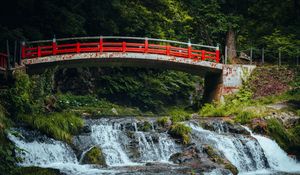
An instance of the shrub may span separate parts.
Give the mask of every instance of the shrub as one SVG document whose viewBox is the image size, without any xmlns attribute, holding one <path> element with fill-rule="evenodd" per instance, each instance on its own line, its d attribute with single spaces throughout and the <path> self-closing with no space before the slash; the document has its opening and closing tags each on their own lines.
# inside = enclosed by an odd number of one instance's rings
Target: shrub
<svg viewBox="0 0 300 175">
<path fill-rule="evenodd" d="M 81 128 L 82 128 L 84 123 L 82 119 L 72 113 L 55 113 L 44 116 L 38 114 L 34 115 L 24 115 L 20 116 L 20 119 L 24 122 L 30 125 L 33 129 L 37 129 L 49 136 L 50 136 L 56 139 L 64 141 L 69 142 L 71 141 L 72 135 L 78 133 Z"/>
<path fill-rule="evenodd" d="M 174 137 L 176 138 L 180 138 L 183 144 L 187 144 L 190 143 L 190 138 L 189 134 L 191 133 L 191 128 L 182 123 L 174 123 L 176 124 L 172 125 L 169 131 L 169 134 Z"/>
</svg>

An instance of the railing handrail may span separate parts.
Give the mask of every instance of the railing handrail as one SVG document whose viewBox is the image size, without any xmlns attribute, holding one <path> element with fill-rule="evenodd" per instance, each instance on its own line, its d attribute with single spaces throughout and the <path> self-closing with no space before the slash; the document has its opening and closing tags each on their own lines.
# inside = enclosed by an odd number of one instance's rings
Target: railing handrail
<svg viewBox="0 0 300 175">
<path fill-rule="evenodd" d="M 146 41 L 144 40 L 152 41 L 163 42 L 167 43 L 180 44 L 189 46 L 201 47 L 205 48 L 214 49 L 216 50 L 220 47 L 216 46 L 212 46 L 199 44 L 193 44 L 193 43 L 177 41 L 164 39 L 151 38 L 143 37 L 137 37 L 119 36 L 92 36 L 88 37 L 80 37 L 64 38 L 54 39 L 57 41 L 63 41 L 80 40 L 97 39 L 126 39 L 135 40 L 139 40 Z M 53 42 L 53 39 L 49 40 L 43 40 L 29 41 L 25 43 L 32 44 L 36 44 L 40 43 Z"/>
</svg>

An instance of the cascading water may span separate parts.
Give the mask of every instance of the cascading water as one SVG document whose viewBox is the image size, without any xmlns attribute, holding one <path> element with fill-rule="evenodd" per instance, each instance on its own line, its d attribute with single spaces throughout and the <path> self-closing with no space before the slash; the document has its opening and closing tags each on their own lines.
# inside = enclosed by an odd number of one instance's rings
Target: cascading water
<svg viewBox="0 0 300 175">
<path fill-rule="evenodd" d="M 11 134 L 8 135 L 9 139 L 14 142 L 17 147 L 22 149 L 25 151 L 19 152 L 17 156 L 22 157 L 23 161 L 18 165 L 23 166 L 35 166 L 49 168 L 54 168 L 59 169 L 63 172 L 67 174 L 77 175 L 90 175 L 102 173 L 106 174 L 107 173 L 112 173 L 115 171 L 109 170 L 101 170 L 93 167 L 89 165 L 80 165 L 77 160 L 76 156 L 73 150 L 66 144 L 60 141 L 55 140 L 42 135 L 36 132 L 23 130 L 24 129 L 18 129 L 17 132 L 21 133 L 18 137 Z M 25 138 L 24 135 L 30 135 L 31 133 L 36 138 Z"/>
<path fill-rule="evenodd" d="M 170 156 L 183 150 L 182 146 L 178 145 L 166 132 L 160 132 L 153 124 L 150 119 L 151 127 L 147 129 L 147 133 L 141 126 L 142 121 L 132 118 L 124 118 L 120 119 L 116 118 L 111 119 L 105 118 L 95 120 L 86 120 L 87 127 L 86 131 L 74 138 L 72 148 L 65 143 L 47 137 L 37 132 L 20 129 L 16 129 L 22 136 L 16 136 L 9 133 L 9 138 L 20 148 L 26 150 L 21 153 L 17 154 L 24 159 L 20 166 L 34 166 L 54 168 L 58 169 L 67 174 L 82 174 L 86 175 L 101 174 L 114 174 L 132 172 L 128 174 L 141 174 L 134 168 L 141 167 L 150 168 L 144 165 L 147 162 L 153 162 L 154 170 L 156 166 L 155 162 L 160 162 L 159 165 L 165 166 L 161 163 L 169 163 Z M 211 145 L 222 156 L 229 160 L 232 164 L 236 166 L 241 174 L 271 174 L 281 172 L 300 172 L 300 165 L 294 160 L 288 157 L 284 151 L 273 141 L 265 137 L 254 134 L 247 128 L 251 135 L 239 134 L 230 133 L 231 129 L 224 123 L 220 121 L 213 124 L 213 131 L 205 130 L 196 123 L 191 122 L 187 123 L 192 129 L 192 141 L 201 148 L 201 145 Z M 89 150 L 95 146 L 101 148 L 109 168 L 105 168 L 93 165 L 83 165 L 78 160 L 76 154 L 82 159 Z M 175 169 L 179 167 L 170 167 L 162 174 L 167 174 L 178 173 Z M 224 170 L 218 168 L 205 174 L 224 174 Z M 174 165 L 168 164 L 166 167 Z M 133 166 L 133 169 L 128 168 Z"/>
<path fill-rule="evenodd" d="M 237 167 L 240 172 L 252 171 L 258 169 L 267 168 L 268 166 L 263 151 L 260 147 L 257 141 L 238 134 L 234 135 L 230 134 L 222 134 L 207 130 L 206 130 L 195 124 L 191 123 L 189 125 L 192 129 L 193 135 L 193 139 L 200 144 L 207 144 L 211 145 L 216 149 L 220 151 L 229 161 Z"/>
<path fill-rule="evenodd" d="M 127 121 L 119 120 L 121 121 L 115 120 L 111 121 L 102 119 L 99 123 L 91 126 L 91 137 L 94 141 L 94 144 L 99 145 L 105 155 L 106 159 L 108 165 L 113 166 L 136 165 L 137 163 L 158 161 L 156 162 L 167 162 L 170 156 L 178 151 L 178 147 L 172 139 L 165 133 L 161 133 L 153 132 L 153 124 L 152 127 L 152 131 L 146 132 L 138 131 L 137 123 L 135 121 L 131 123 Z M 135 157 L 133 162 L 129 157 L 131 151 L 127 148 L 130 146 L 130 143 L 135 143 L 136 148 L 138 151 L 138 155 L 132 156 Z M 131 138 L 127 135 L 131 132 Z M 133 129 L 126 129 L 126 127 Z"/>
<path fill-rule="evenodd" d="M 245 129 L 249 131 L 251 134 L 251 136 L 255 138 L 259 143 L 263 150 L 270 165 L 270 166 L 273 170 L 285 172 L 290 172 L 299 173 L 300 175 L 300 163 L 297 163 L 296 160 L 293 159 L 289 157 L 288 156 L 279 146 L 276 142 L 266 137 L 260 136 L 262 135 L 253 134 L 251 130 L 249 128 L 245 127 Z"/>
</svg>

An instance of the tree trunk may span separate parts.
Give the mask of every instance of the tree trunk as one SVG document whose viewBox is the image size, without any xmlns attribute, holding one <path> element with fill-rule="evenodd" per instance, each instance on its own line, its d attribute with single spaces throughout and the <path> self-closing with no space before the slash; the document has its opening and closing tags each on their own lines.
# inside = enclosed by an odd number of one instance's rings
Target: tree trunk
<svg viewBox="0 0 300 175">
<path fill-rule="evenodd" d="M 235 32 L 231 29 L 229 29 L 227 33 L 226 40 L 226 44 L 228 51 L 228 61 L 232 63 L 233 59 L 237 57 L 236 47 Z"/>
</svg>

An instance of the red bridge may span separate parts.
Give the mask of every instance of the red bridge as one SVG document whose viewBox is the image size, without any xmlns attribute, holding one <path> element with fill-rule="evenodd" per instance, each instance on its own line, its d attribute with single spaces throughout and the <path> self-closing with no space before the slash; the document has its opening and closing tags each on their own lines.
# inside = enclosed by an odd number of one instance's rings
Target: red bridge
<svg viewBox="0 0 300 175">
<path fill-rule="evenodd" d="M 0 73 L 4 78 L 13 74 L 18 69 L 25 69 L 28 74 L 42 72 L 48 67 L 53 66 L 67 67 L 74 66 L 117 66 L 154 68 L 179 70 L 205 77 L 205 93 L 204 98 L 210 100 L 214 99 L 218 100 L 222 95 L 236 90 L 242 83 L 242 76 L 246 69 L 241 65 L 226 65 L 220 63 L 220 52 L 218 46 L 209 46 L 168 40 L 149 38 L 129 37 L 100 36 L 96 37 L 90 37 L 68 38 L 27 42 L 23 42 L 20 48 L 20 54 L 16 53 L 17 47 L 15 47 L 15 54 L 9 57 L 9 52 L 6 54 L 0 54 Z M 248 71 L 251 68 L 246 67 Z"/>
<path fill-rule="evenodd" d="M 56 61 L 60 60 L 42 59 L 60 55 L 61 57 L 72 54 L 91 53 L 103 54 L 104 53 L 120 53 L 124 54 L 133 53 L 151 54 L 168 56 L 170 59 L 179 58 L 195 62 L 204 61 L 208 61 L 218 63 L 220 62 L 220 55 L 219 48 L 214 46 L 208 46 L 175 41 L 158 39 L 151 38 L 129 37 L 99 36 L 101 37 L 90 37 L 68 38 L 48 40 L 27 42 L 22 44 L 21 49 L 21 62 L 26 65 Z M 0 54 L 0 67 L 3 69 L 7 67 L 7 54 Z"/>
</svg>

